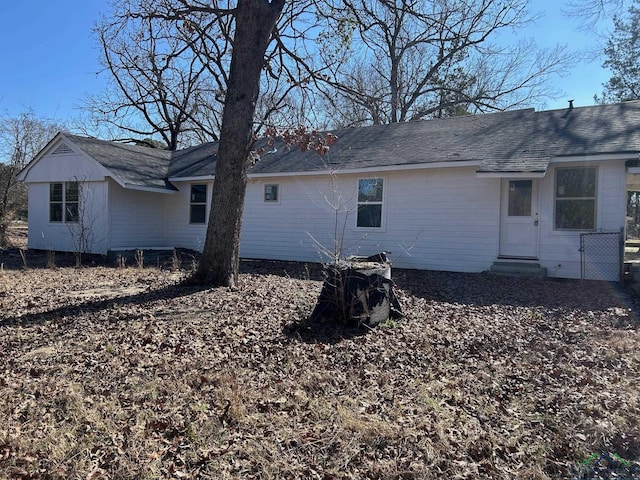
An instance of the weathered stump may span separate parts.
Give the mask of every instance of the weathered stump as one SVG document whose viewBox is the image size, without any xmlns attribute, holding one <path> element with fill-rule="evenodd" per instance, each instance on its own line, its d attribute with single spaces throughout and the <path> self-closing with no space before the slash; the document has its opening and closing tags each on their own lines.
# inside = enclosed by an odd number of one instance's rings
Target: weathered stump
<svg viewBox="0 0 640 480">
<path fill-rule="evenodd" d="M 314 310 L 309 319 L 310 324 L 316 324 L 326 322 L 340 323 L 355 326 L 365 325 L 374 326 L 391 318 L 396 319 L 402 316 L 401 308 L 393 289 L 394 284 L 391 278 L 391 265 L 382 254 L 370 257 L 358 257 L 328 265 L 325 269 L 325 278 L 321 292 Z"/>
</svg>

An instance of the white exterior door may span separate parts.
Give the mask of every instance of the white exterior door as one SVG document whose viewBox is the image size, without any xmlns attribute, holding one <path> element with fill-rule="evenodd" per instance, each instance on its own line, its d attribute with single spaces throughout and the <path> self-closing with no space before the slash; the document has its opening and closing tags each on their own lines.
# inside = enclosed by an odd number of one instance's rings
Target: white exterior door
<svg viewBox="0 0 640 480">
<path fill-rule="evenodd" d="M 502 179 L 500 243 L 500 257 L 533 258 L 538 258 L 538 207 L 539 203 L 538 192 L 538 183 L 537 179 L 519 180 Z"/>
</svg>

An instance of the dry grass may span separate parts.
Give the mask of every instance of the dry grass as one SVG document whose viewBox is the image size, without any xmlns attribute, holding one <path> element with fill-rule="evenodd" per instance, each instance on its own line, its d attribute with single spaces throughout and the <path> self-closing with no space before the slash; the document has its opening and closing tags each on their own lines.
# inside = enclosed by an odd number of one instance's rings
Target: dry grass
<svg viewBox="0 0 640 480">
<path fill-rule="evenodd" d="M 256 264 L 243 274 L 240 289 L 199 289 L 179 285 L 182 273 L 148 268 L 107 268 L 5 269 L 0 274 L 0 454 L 0 478 L 32 479 L 231 478 L 280 479 L 416 479 L 457 478 L 528 479 L 571 478 L 574 466 L 594 452 L 614 452 L 629 460 L 640 458 L 640 351 L 637 325 L 625 297 L 604 282 L 517 281 L 489 276 L 402 271 L 393 272 L 406 319 L 373 331 L 360 332 L 334 327 L 320 331 L 303 328 L 298 323 L 313 307 L 321 282 L 294 278 L 297 266 L 286 265 L 270 272 Z"/>
</svg>

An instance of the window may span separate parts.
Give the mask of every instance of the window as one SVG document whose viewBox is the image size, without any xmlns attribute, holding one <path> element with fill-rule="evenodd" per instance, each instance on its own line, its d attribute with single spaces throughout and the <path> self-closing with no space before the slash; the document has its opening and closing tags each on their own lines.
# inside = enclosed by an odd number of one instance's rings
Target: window
<svg viewBox="0 0 640 480">
<path fill-rule="evenodd" d="M 594 230 L 596 223 L 596 167 L 587 168 L 556 168 L 555 211 L 555 228 L 561 230 Z"/>
<path fill-rule="evenodd" d="M 526 217 L 531 216 L 532 180 L 509 181 L 508 216 L 513 217 Z"/>
<path fill-rule="evenodd" d="M 265 185 L 264 192 L 264 201 L 267 202 L 278 202 L 279 200 L 278 189 L 279 191 L 279 185 L 275 184 L 267 184 L 269 185 Z"/>
<path fill-rule="evenodd" d="M 190 223 L 195 224 L 204 224 L 206 220 L 207 188 L 207 184 L 191 184 L 190 201 Z"/>
<path fill-rule="evenodd" d="M 378 228 L 382 226 L 382 212 L 383 190 L 383 178 L 367 178 L 358 180 L 357 215 L 357 227 L 363 227 Z"/>
<path fill-rule="evenodd" d="M 79 186 L 78 182 L 63 182 L 59 183 L 50 183 L 50 196 L 49 200 L 50 212 L 49 221 L 55 223 L 76 223 L 79 219 Z"/>
</svg>

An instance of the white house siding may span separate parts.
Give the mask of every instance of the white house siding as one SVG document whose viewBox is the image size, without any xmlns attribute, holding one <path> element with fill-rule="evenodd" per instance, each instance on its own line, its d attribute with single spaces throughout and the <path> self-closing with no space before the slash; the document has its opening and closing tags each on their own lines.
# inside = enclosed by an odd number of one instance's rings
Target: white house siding
<svg viewBox="0 0 640 480">
<path fill-rule="evenodd" d="M 25 180 L 27 183 L 38 182 L 60 182 L 71 181 L 86 182 L 103 181 L 108 171 L 101 165 L 89 157 L 83 154 L 71 153 L 65 154 L 53 154 L 45 155 L 28 170 Z"/>
<path fill-rule="evenodd" d="M 48 249 L 60 251 L 76 251 L 78 224 L 53 223 L 49 222 L 49 183 L 77 181 L 83 185 L 83 196 L 80 207 L 84 214 L 84 228 L 91 227 L 89 248 L 92 253 L 105 253 L 108 247 L 107 228 L 105 175 L 106 169 L 85 154 L 67 151 L 61 154 L 50 153 L 45 155 L 28 169 L 25 179 L 28 187 L 28 222 L 29 226 L 28 247 L 35 249 Z M 60 143 L 49 145 L 49 152 L 55 152 Z"/>
<path fill-rule="evenodd" d="M 251 180 L 247 192 L 240 252 L 244 258 L 269 258 L 304 261 L 327 261 L 334 250 L 335 233 L 337 229 L 337 244 L 343 255 L 357 254 L 368 255 L 383 251 L 391 251 L 391 258 L 396 267 L 476 272 L 488 269 L 497 256 L 500 190 L 499 179 L 478 179 L 473 168 L 449 168 L 408 171 L 359 174 L 342 174 L 332 179 L 329 175 L 319 176 L 264 178 Z M 357 229 L 356 221 L 357 179 L 372 177 L 384 177 L 383 229 Z M 279 184 L 279 203 L 263 202 L 264 184 Z M 333 205 L 337 205 L 340 212 L 337 219 Z"/>
<path fill-rule="evenodd" d="M 49 201 L 50 183 L 28 183 L 28 221 L 29 227 L 28 248 L 72 252 L 79 248 L 80 228 L 82 228 L 87 242 L 89 253 L 105 254 L 108 248 L 108 221 L 106 203 L 106 183 L 102 181 L 82 181 L 81 188 L 80 210 L 83 215 L 83 220 L 78 223 L 53 223 L 49 221 Z M 59 178 L 56 182 L 63 181 Z"/>
<path fill-rule="evenodd" d="M 585 163 L 561 163 L 550 167 L 545 177 L 541 182 L 540 195 L 540 264 L 547 269 L 547 274 L 552 277 L 571 278 L 581 278 L 581 267 L 580 234 L 586 232 L 574 231 L 558 231 L 554 229 L 554 211 L 555 167 L 585 166 Z M 597 166 L 598 185 L 596 203 L 597 201 L 597 230 L 602 231 L 616 232 L 625 225 L 626 203 L 625 165 L 623 160 L 597 163 L 589 163 L 588 166 Z"/>
<path fill-rule="evenodd" d="M 165 211 L 165 201 L 171 194 L 125 189 L 113 181 L 109 179 L 110 227 L 110 250 L 170 248 L 174 246 L 166 238 L 167 222 Z"/>
<path fill-rule="evenodd" d="M 402 211 L 407 204 L 413 206 L 396 226 L 400 232 L 418 220 L 420 228 L 412 227 L 418 237 L 414 248 L 406 259 L 407 267 L 449 271 L 476 272 L 487 270 L 495 259 L 498 251 L 499 211 L 500 207 L 500 179 L 478 178 L 473 168 L 452 168 L 424 171 L 425 181 L 414 194 L 419 201 L 412 204 L 410 196 L 394 207 Z M 402 192 L 404 179 L 399 179 L 398 190 Z M 403 257 L 398 263 L 398 267 L 406 264 Z"/>
<path fill-rule="evenodd" d="M 207 212 L 209 212 L 209 207 L 211 200 L 212 181 L 195 181 L 193 182 L 175 182 L 174 184 L 179 191 L 172 195 L 168 195 L 164 200 L 166 216 L 165 235 L 169 244 L 176 247 L 186 248 L 198 251 L 202 251 L 206 234 L 206 224 L 190 224 L 190 196 L 191 184 L 207 184 Z"/>
</svg>

